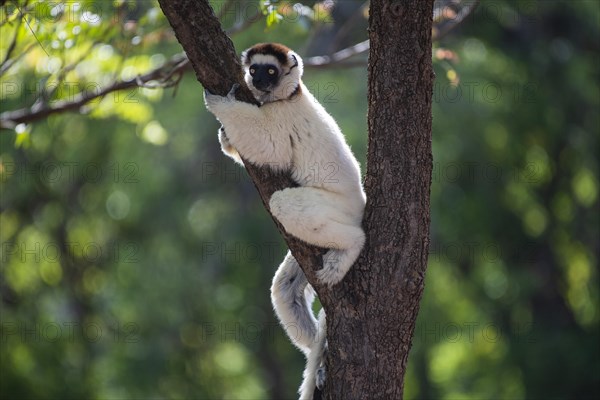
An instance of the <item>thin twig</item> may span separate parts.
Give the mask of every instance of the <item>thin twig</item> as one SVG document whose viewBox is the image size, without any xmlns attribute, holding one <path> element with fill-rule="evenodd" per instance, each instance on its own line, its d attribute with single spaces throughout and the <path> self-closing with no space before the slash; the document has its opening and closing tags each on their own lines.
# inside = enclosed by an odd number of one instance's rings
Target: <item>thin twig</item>
<svg viewBox="0 0 600 400">
<path fill-rule="evenodd" d="M 339 51 L 329 56 L 319 56 L 311 57 L 305 60 L 305 66 L 314 68 L 329 67 L 353 67 L 366 65 L 366 60 L 350 62 L 344 62 L 348 59 L 357 55 L 365 53 L 369 50 L 369 41 L 366 40 L 362 42 Z M 464 21 L 475 9 L 480 4 L 478 0 L 464 2 L 469 4 L 462 8 L 451 22 L 443 25 L 443 29 L 434 29 L 433 40 L 439 40 Z"/>
<path fill-rule="evenodd" d="M 12 26 L 11 19 L 14 15 L 19 14 L 22 16 L 24 14 L 20 14 L 24 11 L 27 11 L 28 2 L 27 0 L 20 8 L 15 4 L 16 5 L 15 10 L 17 11 L 10 14 L 8 14 L 8 7 L 5 8 L 6 16 L 6 18 L 0 22 L 0 27 L 2 27 L 6 24 L 11 24 Z M 4 7 L 4 1 L 0 6 Z"/>
<path fill-rule="evenodd" d="M 12 66 L 30 52 L 33 48 L 37 46 L 37 43 L 32 43 L 22 51 L 14 58 L 7 60 L 0 68 L 0 76 L 4 75 Z"/>
<path fill-rule="evenodd" d="M 19 34 L 19 32 L 21 24 L 23 18 L 21 17 L 17 19 L 16 27 L 14 35 L 10 44 L 7 50 L 7 52 L 4 58 L 0 64 L 0 71 L 3 71 L 5 65 L 9 60 L 16 46 Z"/>
<path fill-rule="evenodd" d="M 83 52 L 81 56 L 75 61 L 67 65 L 59 71 L 59 73 L 56 79 L 56 83 L 53 88 L 53 89 L 48 92 L 44 91 L 41 93 L 39 99 L 35 102 L 40 101 L 47 103 L 61 86 L 65 79 L 67 74 L 74 69 L 83 61 L 89 56 L 91 52 L 94 47 L 102 42 L 98 40 L 93 42 L 90 46 L 87 51 Z M 52 74 L 46 78 L 46 82 L 49 80 Z"/>
<path fill-rule="evenodd" d="M 24 15 L 19 7 L 15 1 L 15 5 L 21 14 L 21 15 L 23 19 L 27 25 L 30 31 L 42 49 L 46 54 L 47 56 L 51 56 L 49 54 L 44 47 L 34 31 L 26 17 L 26 15 Z"/>
<path fill-rule="evenodd" d="M 461 2 L 461 5 L 466 3 L 466 5 L 460 9 L 454 18 L 448 20 L 449 22 L 445 23 L 441 23 L 442 19 L 440 19 L 440 23 L 435 24 L 433 30 L 432 40 L 437 41 L 446 36 L 450 31 L 454 29 L 459 25 L 475 10 L 478 5 L 480 1 L 478 0 L 468 0 Z M 434 16 L 436 12 L 443 16 L 443 9 L 447 6 L 444 6 L 439 9 L 434 11 Z"/>
<path fill-rule="evenodd" d="M 344 49 L 332 54 L 333 55 L 316 56 L 308 58 L 304 61 L 305 66 L 312 67 L 320 67 L 332 65 L 343 65 L 343 62 L 354 56 L 365 53 L 369 50 L 369 39 Z M 363 65 L 366 63 L 362 62 L 360 63 Z"/>
</svg>

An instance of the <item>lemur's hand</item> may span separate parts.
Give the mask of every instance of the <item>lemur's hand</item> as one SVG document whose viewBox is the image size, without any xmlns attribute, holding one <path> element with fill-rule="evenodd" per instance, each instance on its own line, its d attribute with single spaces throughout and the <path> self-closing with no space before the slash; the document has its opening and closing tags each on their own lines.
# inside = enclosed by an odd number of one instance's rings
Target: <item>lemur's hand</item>
<svg viewBox="0 0 600 400">
<path fill-rule="evenodd" d="M 237 101 L 235 98 L 235 94 L 237 90 L 240 86 L 238 83 L 235 83 L 230 90 L 226 96 L 215 95 L 206 89 L 204 91 L 204 97 L 206 106 L 209 111 L 214 112 L 216 107 L 221 105 L 225 105 L 230 104 Z"/>
<path fill-rule="evenodd" d="M 204 98 L 205 104 L 208 110 L 210 110 L 215 106 L 223 102 L 225 98 L 221 96 L 213 94 L 208 89 L 204 89 Z"/>
<path fill-rule="evenodd" d="M 231 101 L 232 100 L 236 100 L 235 98 L 235 94 L 240 86 L 238 83 L 234 83 L 231 88 L 227 95 L 227 99 Z"/>
</svg>

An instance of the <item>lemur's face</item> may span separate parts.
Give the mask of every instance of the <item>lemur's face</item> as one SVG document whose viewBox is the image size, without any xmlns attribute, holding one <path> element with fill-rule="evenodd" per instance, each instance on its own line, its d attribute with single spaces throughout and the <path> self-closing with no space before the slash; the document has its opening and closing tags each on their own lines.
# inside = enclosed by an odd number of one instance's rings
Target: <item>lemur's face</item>
<svg viewBox="0 0 600 400">
<path fill-rule="evenodd" d="M 251 81 L 254 88 L 263 92 L 269 92 L 276 87 L 279 81 L 280 73 L 280 67 L 279 67 L 273 63 L 269 63 L 270 59 L 263 63 L 257 62 L 260 60 L 254 60 L 255 62 L 249 66 L 248 73 L 251 77 Z"/>
<path fill-rule="evenodd" d="M 245 80 L 257 99 L 262 103 L 266 103 L 290 98 L 293 93 L 297 93 L 302 72 L 302 63 L 300 58 L 292 51 L 288 48 L 282 45 L 274 43 L 265 43 L 256 45 L 246 50 L 242 55 L 242 62 L 246 71 Z"/>
</svg>

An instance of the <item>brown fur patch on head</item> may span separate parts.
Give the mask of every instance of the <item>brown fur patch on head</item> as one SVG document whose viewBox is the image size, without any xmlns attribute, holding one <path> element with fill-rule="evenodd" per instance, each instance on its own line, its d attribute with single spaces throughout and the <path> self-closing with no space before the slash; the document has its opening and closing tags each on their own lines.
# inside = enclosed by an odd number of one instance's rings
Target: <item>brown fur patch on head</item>
<svg viewBox="0 0 600 400">
<path fill-rule="evenodd" d="M 242 63 L 248 66 L 253 56 L 257 54 L 270 55 L 274 56 L 279 62 L 283 66 L 288 66 L 288 60 L 287 55 L 290 50 L 289 48 L 281 44 L 277 43 L 260 43 L 251 47 L 245 51 L 242 55 Z"/>
</svg>

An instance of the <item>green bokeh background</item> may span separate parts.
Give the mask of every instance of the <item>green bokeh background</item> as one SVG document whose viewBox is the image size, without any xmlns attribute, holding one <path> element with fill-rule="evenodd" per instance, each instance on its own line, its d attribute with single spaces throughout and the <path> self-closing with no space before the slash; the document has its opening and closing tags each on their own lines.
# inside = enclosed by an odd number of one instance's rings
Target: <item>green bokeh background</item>
<svg viewBox="0 0 600 400">
<path fill-rule="evenodd" d="M 233 399 L 294 398 L 305 362 L 280 329 L 270 307 L 269 284 L 286 248 L 243 169 L 221 154 L 216 135 L 218 123 L 203 105 L 202 88 L 188 72 L 176 89 L 135 89 L 110 94 L 76 113 L 58 114 L 33 124 L 0 131 L 0 188 L 1 398 L 14 399 Z M 425 290 L 414 339 L 405 389 L 407 399 L 594 399 L 600 394 L 599 302 L 598 281 L 599 237 L 598 162 L 600 91 L 599 87 L 600 7 L 595 1 L 486 1 L 459 27 L 434 45 L 435 65 L 431 247 Z M 136 3 L 66 3 L 65 13 L 55 15 L 55 3 L 33 3 L 26 7 L 28 24 L 18 23 L 13 2 L 4 6 L 1 13 L 0 59 L 4 57 L 18 26 L 17 54 L 25 53 L 0 79 L 1 112 L 31 106 L 44 87 L 55 88 L 63 67 L 74 63 L 47 102 L 53 106 L 82 90 L 91 90 L 145 72 L 181 51 L 155 1 Z M 306 69 L 304 81 L 337 120 L 364 169 L 366 148 L 366 67 L 347 69 Z M 262 21 L 233 38 L 238 51 L 260 41 L 281 41 L 301 52 L 314 31 L 308 19 L 285 18 L 267 29 Z M 235 15 L 251 14 L 258 7 L 252 1 L 224 17 L 228 27 Z"/>
</svg>

